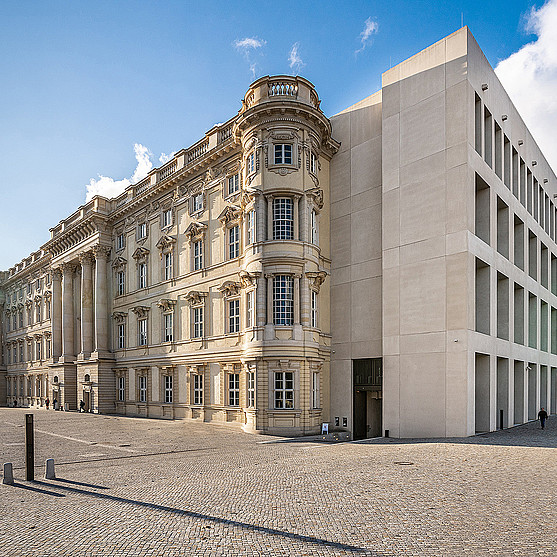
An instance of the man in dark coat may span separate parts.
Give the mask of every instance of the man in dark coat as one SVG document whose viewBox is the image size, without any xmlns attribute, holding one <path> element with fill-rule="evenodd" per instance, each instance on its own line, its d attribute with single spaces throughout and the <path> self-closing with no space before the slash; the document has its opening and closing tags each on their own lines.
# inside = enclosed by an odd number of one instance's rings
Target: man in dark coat
<svg viewBox="0 0 557 557">
<path fill-rule="evenodd" d="M 538 418 L 539 418 L 541 424 L 541 428 L 544 429 L 545 425 L 545 422 L 548 417 L 548 415 L 544 408 L 542 407 L 538 414 Z"/>
</svg>

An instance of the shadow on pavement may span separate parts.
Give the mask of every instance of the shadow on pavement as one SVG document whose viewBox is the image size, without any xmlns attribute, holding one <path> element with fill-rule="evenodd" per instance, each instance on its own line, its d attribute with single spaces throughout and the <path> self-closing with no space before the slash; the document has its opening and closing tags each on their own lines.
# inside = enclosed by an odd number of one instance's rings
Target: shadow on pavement
<svg viewBox="0 0 557 557">
<path fill-rule="evenodd" d="M 19 483 L 14 481 L 13 486 L 19 488 L 23 489 L 56 497 L 65 497 L 65 495 L 56 492 L 50 491 L 29 485 Z M 43 482 L 39 482 L 35 481 L 34 484 L 39 483 L 42 485 L 49 485 L 47 484 L 43 484 Z"/>
<path fill-rule="evenodd" d="M 108 488 L 109 487 L 92 484 L 65 479 L 60 478 L 56 478 L 52 481 L 63 482 L 69 484 L 83 486 L 98 489 L 110 489 Z"/>
</svg>

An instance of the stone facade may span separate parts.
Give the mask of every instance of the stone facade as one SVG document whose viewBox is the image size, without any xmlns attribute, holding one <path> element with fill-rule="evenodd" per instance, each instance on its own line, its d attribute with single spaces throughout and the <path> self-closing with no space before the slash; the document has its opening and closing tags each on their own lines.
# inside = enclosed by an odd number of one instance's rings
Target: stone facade
<svg viewBox="0 0 557 557">
<path fill-rule="evenodd" d="M 82 399 L 88 411 L 209 421 L 241 426 L 245 431 L 293 435 L 316 433 L 324 421 L 359 438 L 385 434 L 398 437 L 464 436 L 534 419 L 540 406 L 557 409 L 557 180 L 468 29 L 464 28 L 383 74 L 383 89 L 327 120 L 313 85 L 301 77 L 263 77 L 250 86 L 237 117 L 208 131 L 202 139 L 114 199 L 95 198 L 51 230 L 51 238 L 40 250 L 0 276 L 3 364 L 0 368 L 0 402 L 41 407 L 47 396 L 74 410 Z"/>
</svg>

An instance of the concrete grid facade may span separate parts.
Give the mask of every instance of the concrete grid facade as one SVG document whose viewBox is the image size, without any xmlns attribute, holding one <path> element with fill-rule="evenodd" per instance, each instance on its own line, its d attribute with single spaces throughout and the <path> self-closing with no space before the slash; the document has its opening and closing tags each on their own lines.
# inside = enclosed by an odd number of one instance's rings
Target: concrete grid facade
<svg viewBox="0 0 557 557">
<path fill-rule="evenodd" d="M 467 28 L 461 29 L 383 74 L 383 89 L 329 119 L 324 116 L 313 84 L 300 77 L 281 76 L 260 78 L 249 87 L 238 115 L 206 133 L 205 137 L 114 199 L 95 198 L 51 230 L 51 238 L 42 248 L 0 276 L 3 366 L 0 370 L 0 403 L 42 406 L 47 396 L 74 410 L 82 398 L 90 411 L 228 423 L 256 433 L 315 434 L 323 421 L 358 438 L 385 434 L 397 437 L 465 436 L 504 427 L 534 419 L 541 405 L 553 413 L 557 407 L 557 179 Z"/>
</svg>

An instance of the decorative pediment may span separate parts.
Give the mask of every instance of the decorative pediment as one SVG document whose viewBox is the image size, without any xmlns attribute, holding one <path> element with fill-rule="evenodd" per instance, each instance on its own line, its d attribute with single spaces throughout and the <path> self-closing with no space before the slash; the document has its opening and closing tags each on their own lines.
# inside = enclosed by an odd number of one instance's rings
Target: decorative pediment
<svg viewBox="0 0 557 557">
<path fill-rule="evenodd" d="M 136 249 L 132 255 L 132 256 L 135 260 L 139 262 L 139 261 L 146 260 L 150 251 L 146 248 L 141 246 Z"/>
<path fill-rule="evenodd" d="M 310 287 L 318 293 L 321 285 L 322 285 L 326 278 L 328 273 L 324 271 L 312 272 L 306 272 L 306 276 L 310 282 Z"/>
<path fill-rule="evenodd" d="M 127 260 L 124 258 L 120 256 L 116 256 L 118 257 L 115 257 L 112 263 L 112 267 L 115 268 L 121 268 L 123 267 L 127 264 Z"/>
<path fill-rule="evenodd" d="M 37 294 L 34 298 L 34 302 L 37 306 L 38 305 L 40 304 L 42 300 L 42 296 L 41 296 Z"/>
<path fill-rule="evenodd" d="M 147 306 L 136 306 L 132 308 L 132 310 L 138 317 L 142 318 L 147 316 L 148 312 L 151 309 Z"/>
<path fill-rule="evenodd" d="M 262 195 L 263 192 L 260 189 L 248 186 L 243 189 L 243 197 L 242 201 L 244 206 L 250 203 L 257 198 L 258 195 Z"/>
<path fill-rule="evenodd" d="M 184 233 L 190 241 L 195 237 L 199 236 L 204 233 L 207 229 L 207 225 L 203 223 L 195 221 L 192 221 L 186 229 Z"/>
<path fill-rule="evenodd" d="M 164 251 L 172 249 L 174 244 L 176 243 L 176 239 L 170 235 L 164 234 L 159 240 L 156 245 L 156 246 L 161 252 L 161 256 Z"/>
<path fill-rule="evenodd" d="M 112 316 L 113 319 L 119 323 L 122 323 L 127 317 L 127 313 L 123 312 L 113 312 L 111 316 Z"/>
<path fill-rule="evenodd" d="M 323 208 L 323 191 L 321 188 L 317 187 L 307 191 L 306 194 L 307 195 L 312 199 L 315 206 L 320 210 Z"/>
<path fill-rule="evenodd" d="M 209 295 L 205 292 L 193 291 L 188 292 L 185 297 L 188 302 L 193 306 L 196 305 L 200 305 L 204 303 L 204 299 Z"/>
<path fill-rule="evenodd" d="M 165 312 L 167 312 L 172 311 L 174 307 L 176 304 L 176 300 L 166 299 L 161 299 L 155 304 Z"/>
<path fill-rule="evenodd" d="M 239 272 L 241 283 L 243 288 L 247 288 L 255 285 L 256 279 L 261 276 L 261 272 L 250 272 L 243 270 Z"/>
<path fill-rule="evenodd" d="M 218 217 L 218 219 L 225 225 L 231 222 L 238 220 L 241 214 L 241 208 L 233 205 L 227 205 Z"/>
<path fill-rule="evenodd" d="M 238 295 L 240 291 L 241 287 L 241 283 L 232 281 L 225 281 L 218 289 L 225 297 L 234 296 Z"/>
<path fill-rule="evenodd" d="M 36 341 L 41 340 L 43 336 L 42 334 L 38 333 L 39 334 L 34 334 L 33 337 Z"/>
</svg>

